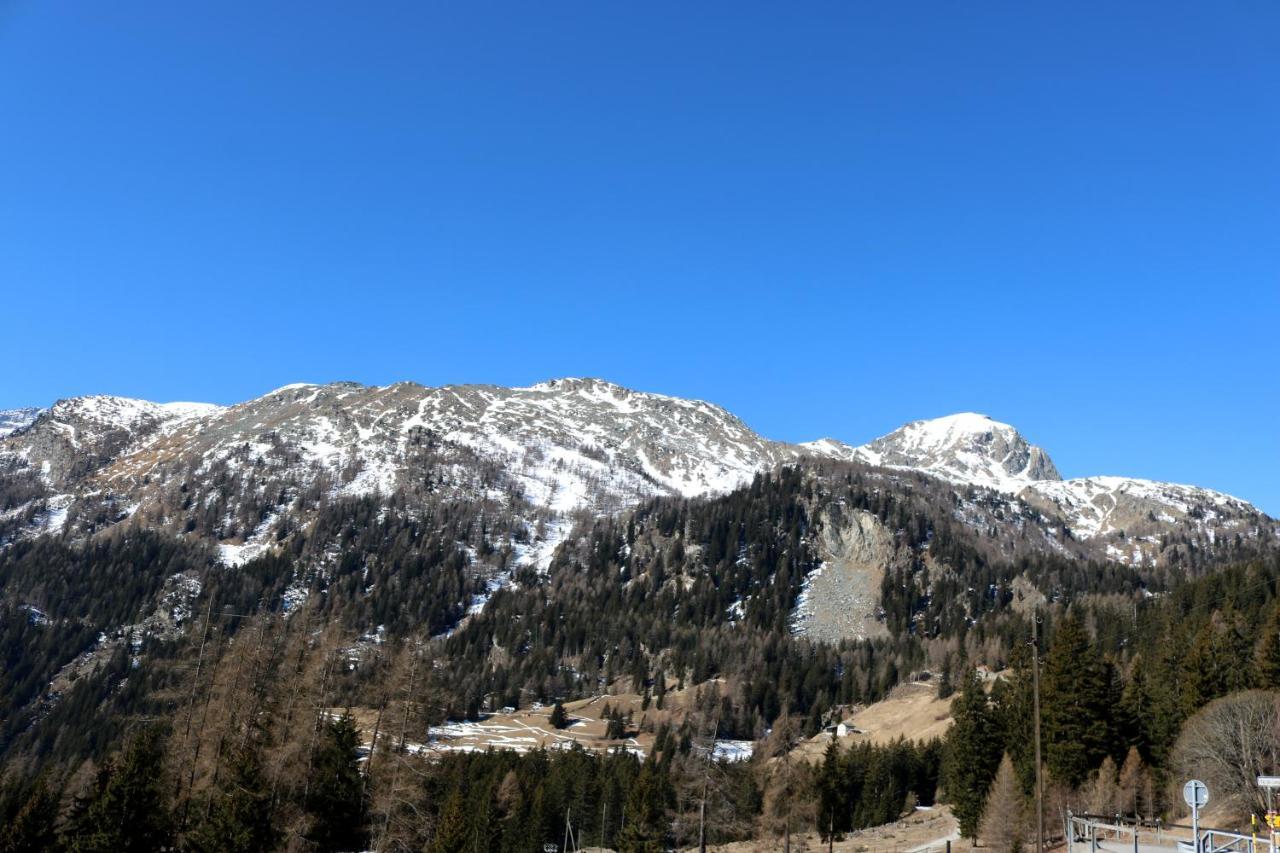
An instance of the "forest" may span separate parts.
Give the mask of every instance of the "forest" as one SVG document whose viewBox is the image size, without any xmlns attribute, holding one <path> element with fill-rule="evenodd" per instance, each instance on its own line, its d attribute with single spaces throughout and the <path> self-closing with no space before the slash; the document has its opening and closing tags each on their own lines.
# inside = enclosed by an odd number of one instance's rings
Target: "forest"
<svg viewBox="0 0 1280 853">
<path fill-rule="evenodd" d="M 1181 568 L 1144 570 L 1035 551 L 955 522 L 953 494 L 917 477 L 885 490 L 882 481 L 836 465 L 823 471 L 784 467 L 727 496 L 703 500 L 657 499 L 623 515 L 584 520 L 541 575 L 515 565 L 510 543 L 533 535 L 515 522 L 471 502 L 415 500 L 413 512 L 388 512 L 372 498 L 326 502 L 312 525 L 258 558 L 229 569 L 196 540 L 121 524 L 82 542 L 44 538 L 14 542 L 0 553 L 0 757 L 3 761 L 0 849 L 135 850 L 535 850 L 570 836 L 628 851 L 696 844 L 700 826 L 710 842 L 813 830 L 836 836 L 895 819 L 911 805 L 948 802 L 970 838 L 1008 826 L 1022 834 L 1035 775 L 1029 728 L 1031 628 L 1041 636 L 1045 766 L 1051 799 L 1149 816 L 1170 811 L 1170 785 L 1191 758 L 1184 736 L 1224 703 L 1255 701 L 1280 682 L 1280 557 L 1240 552 L 1223 566 L 1187 551 Z M 670 690 L 697 690 L 698 700 L 683 718 L 654 732 L 654 746 L 644 757 L 626 749 L 456 753 L 433 748 L 432 727 L 509 708 L 554 704 L 626 689 L 658 704 Z M 871 513 L 894 532 L 894 556 L 880 588 L 885 637 L 822 644 L 795 634 L 790 618 L 805 577 L 819 565 L 816 530 L 851 511 Z M 793 759 L 795 745 L 913 679 L 955 696 L 954 724 L 944 742 L 830 745 L 819 762 Z M 714 761 L 709 745 L 720 737 L 756 741 L 751 761 Z M 482 610 L 467 615 L 467 602 L 487 590 L 482 566 L 512 572 Z M 991 499 L 992 529 L 1020 523 L 1004 503 Z M 1018 596 L 1017 581 L 1043 595 L 1032 603 Z"/>
</svg>

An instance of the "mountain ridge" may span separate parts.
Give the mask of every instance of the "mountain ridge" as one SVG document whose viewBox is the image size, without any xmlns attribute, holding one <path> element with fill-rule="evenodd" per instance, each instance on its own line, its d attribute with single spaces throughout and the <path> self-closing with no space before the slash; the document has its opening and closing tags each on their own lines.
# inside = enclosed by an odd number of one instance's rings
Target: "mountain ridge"
<svg viewBox="0 0 1280 853">
<path fill-rule="evenodd" d="M 613 513 L 655 495 L 693 497 L 728 493 L 778 465 L 827 459 L 919 473 L 962 487 L 995 490 L 1062 521 L 1076 539 L 1107 539 L 1100 552 L 1122 563 L 1155 561 L 1165 535 L 1187 529 L 1208 540 L 1265 525 L 1266 514 L 1241 499 L 1200 487 L 1110 476 L 1062 479 L 1047 451 L 1028 442 L 1014 427 L 970 411 L 911 423 L 856 447 L 830 438 L 795 445 L 762 437 L 731 412 L 713 403 L 630 389 L 601 379 L 572 376 L 515 388 L 492 385 L 450 385 L 433 388 L 408 381 L 385 385 L 292 383 L 236 405 L 161 403 L 98 395 L 61 400 L 0 438 L 0 453 L 36 474 L 58 512 L 42 515 L 46 531 L 86 513 L 64 512 L 65 507 L 96 502 L 97 517 L 117 522 L 138 514 L 143 523 L 179 526 L 174 506 L 191 505 L 193 492 L 204 502 L 228 503 L 227 492 L 241 497 L 226 509 L 243 521 L 208 522 L 209 533 L 232 550 L 276 538 L 278 522 L 307 489 L 322 488 L 340 496 L 386 495 L 417 483 L 427 452 L 445 474 L 438 486 L 462 497 L 519 503 L 529 523 L 558 521 L 561 532 L 576 513 Z"/>
</svg>

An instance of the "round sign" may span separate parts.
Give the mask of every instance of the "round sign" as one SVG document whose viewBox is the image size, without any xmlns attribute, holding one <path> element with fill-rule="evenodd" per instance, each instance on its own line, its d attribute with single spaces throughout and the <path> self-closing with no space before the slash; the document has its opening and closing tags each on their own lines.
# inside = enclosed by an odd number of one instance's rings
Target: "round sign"
<svg viewBox="0 0 1280 853">
<path fill-rule="evenodd" d="M 1183 790 L 1184 800 L 1188 806 L 1194 809 L 1198 809 L 1204 807 L 1209 800 L 1209 792 L 1207 786 L 1202 782 L 1198 780 L 1191 780 L 1186 783 Z"/>
</svg>

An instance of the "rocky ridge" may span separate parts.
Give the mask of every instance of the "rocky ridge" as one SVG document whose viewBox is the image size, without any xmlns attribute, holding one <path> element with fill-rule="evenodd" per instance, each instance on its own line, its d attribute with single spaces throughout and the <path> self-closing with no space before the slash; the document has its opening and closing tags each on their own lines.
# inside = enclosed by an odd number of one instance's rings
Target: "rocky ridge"
<svg viewBox="0 0 1280 853">
<path fill-rule="evenodd" d="M 1171 536 L 1211 548 L 1224 537 L 1253 537 L 1274 532 L 1274 522 L 1244 501 L 1207 489 L 1116 477 L 1062 480 L 1046 451 L 1027 442 L 1013 427 L 971 412 L 914 422 L 857 448 L 829 438 L 797 446 L 763 438 L 727 410 L 709 403 L 635 391 L 596 379 L 559 379 L 524 388 L 472 385 L 431 388 L 408 382 L 375 388 L 351 383 L 290 385 L 236 406 L 150 402 L 103 396 L 63 399 L 47 410 L 8 418 L 18 425 L 0 444 L 8 469 L 34 473 L 43 485 L 48 512 L 31 514 L 44 532 L 71 529 L 93 517 L 95 527 L 132 518 L 141 523 L 204 534 L 220 543 L 230 563 L 253 555 L 304 519 L 291 518 L 306 492 L 352 497 L 416 490 L 500 503 L 563 536 L 575 515 L 617 512 L 649 497 L 721 494 L 747 483 L 758 472 L 805 459 L 827 459 L 923 473 L 965 489 L 994 490 L 1032 508 L 1054 534 L 1095 543 L 1097 556 L 1131 564 L 1158 564 Z M 548 560 L 554 541 L 537 549 L 540 562 Z M 206 520 L 194 526 L 187 516 L 195 511 Z"/>
</svg>

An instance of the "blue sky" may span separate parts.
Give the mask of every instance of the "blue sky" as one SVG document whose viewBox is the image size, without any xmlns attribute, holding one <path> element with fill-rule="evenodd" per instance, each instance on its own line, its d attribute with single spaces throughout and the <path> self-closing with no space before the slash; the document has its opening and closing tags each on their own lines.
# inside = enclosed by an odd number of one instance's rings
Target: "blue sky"
<svg viewBox="0 0 1280 853">
<path fill-rule="evenodd" d="M 859 443 L 911 419 L 973 409 L 1014 424 L 1053 455 L 1066 476 L 1110 472 L 1209 485 L 1244 496 L 1280 516 L 1280 50 L 1280 6 L 1275 3 L 651 3 L 45 2 L 0 1 L 0 408 L 84 393 L 235 402 L 297 380 L 529 383 L 558 375 L 595 375 L 643 389 L 708 399 L 728 407 L 765 435 L 793 441 L 828 435 Z"/>
</svg>

